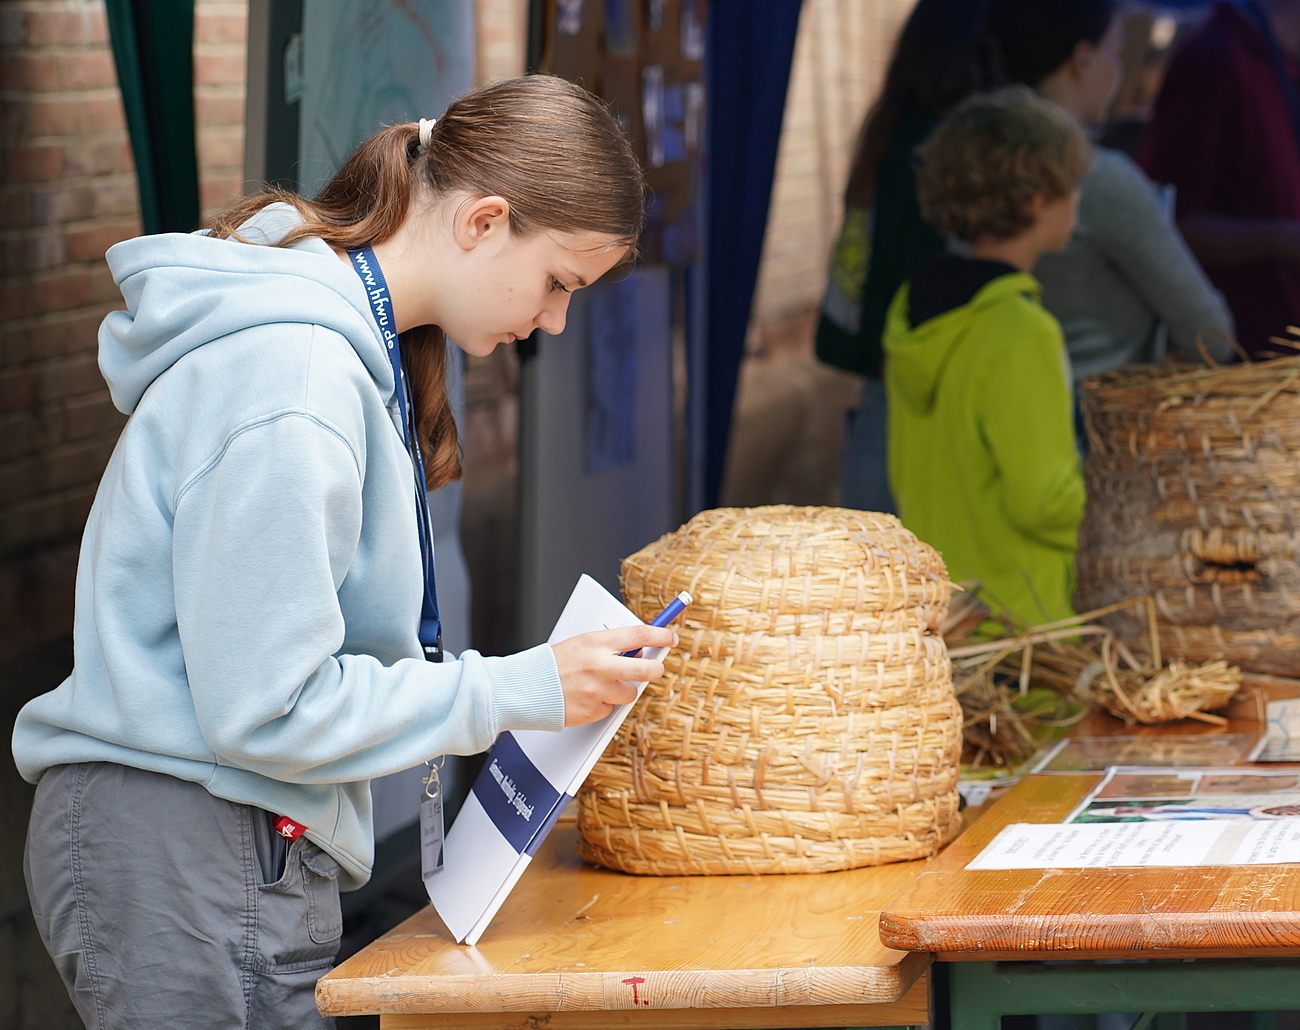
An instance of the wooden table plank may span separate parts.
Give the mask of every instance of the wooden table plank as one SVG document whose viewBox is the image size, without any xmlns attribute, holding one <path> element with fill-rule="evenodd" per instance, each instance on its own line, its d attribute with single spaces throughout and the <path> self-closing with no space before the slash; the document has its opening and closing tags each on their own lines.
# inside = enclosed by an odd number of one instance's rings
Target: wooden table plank
<svg viewBox="0 0 1300 1030">
<path fill-rule="evenodd" d="M 1044 775 L 1028 777 L 990 808 L 976 824 L 949 847 L 881 913 L 881 938 L 891 947 L 981 959 L 1063 957 L 1063 951 L 1085 959 L 1118 952 L 1132 958 L 1135 951 L 1171 957 L 1174 951 L 1203 956 L 1219 950 L 1256 955 L 1300 954 L 1300 865 L 1220 867 L 1002 870 L 967 870 L 963 867 L 1006 825 L 1016 822 L 1059 822 L 1101 778 L 1096 775 Z"/>
<path fill-rule="evenodd" d="M 885 948 L 877 933 L 878 912 L 924 868 L 924 862 L 804 876 L 637 877 L 584 865 L 574 852 L 575 826 L 560 824 L 552 834 L 476 948 L 456 945 L 431 907 L 425 909 L 338 966 L 318 983 L 317 1004 L 325 1015 L 599 1011 L 886 1004 L 900 1000 L 929 966 L 930 957 Z"/>
<path fill-rule="evenodd" d="M 567 1030 L 607 1030 L 618 1027 L 635 1027 L 639 1030 L 768 1030 L 773 1027 L 788 1028 L 839 1026 L 913 1026 L 931 1023 L 928 973 L 922 973 L 901 1000 L 894 1002 L 866 1005 L 779 1006 L 762 1008 L 656 1009 L 597 1011 L 412 1014 L 381 1015 L 380 1030 Z"/>
</svg>

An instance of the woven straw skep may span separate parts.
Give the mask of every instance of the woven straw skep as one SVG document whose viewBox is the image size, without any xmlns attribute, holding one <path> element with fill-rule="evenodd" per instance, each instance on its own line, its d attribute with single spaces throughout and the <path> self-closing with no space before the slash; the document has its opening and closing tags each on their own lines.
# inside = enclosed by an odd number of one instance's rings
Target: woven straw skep
<svg viewBox="0 0 1300 1030">
<path fill-rule="evenodd" d="M 780 507 L 709 511 L 623 562 L 623 589 L 629 607 L 647 620 L 682 589 L 696 598 L 679 626 L 680 644 L 665 660 L 666 676 L 650 685 L 579 794 L 580 854 L 589 861 L 630 872 L 668 875 L 829 871 L 918 857 L 931 853 L 958 831 L 956 783 L 961 727 L 945 645 L 937 633 L 951 589 L 940 557 L 891 517 L 849 510 Z"/>
<path fill-rule="evenodd" d="M 1159 613 L 1161 648 L 1167 654 L 1199 663 L 1220 657 L 1254 672 L 1294 675 L 1300 635 L 1300 357 L 1258 364 L 1209 369 L 1169 366 L 1124 369 L 1090 378 L 1082 389 L 1091 448 L 1084 464 L 1089 500 L 1079 540 L 1077 605 L 1083 610 L 1146 594 L 1153 595 Z M 1136 648 L 1144 649 L 1145 627 L 1137 614 L 1122 613 L 1105 621 Z"/>
</svg>

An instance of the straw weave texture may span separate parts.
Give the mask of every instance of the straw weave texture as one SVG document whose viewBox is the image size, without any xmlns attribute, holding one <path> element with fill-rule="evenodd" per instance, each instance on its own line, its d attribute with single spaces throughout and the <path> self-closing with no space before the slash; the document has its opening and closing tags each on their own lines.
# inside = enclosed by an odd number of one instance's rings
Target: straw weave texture
<svg viewBox="0 0 1300 1030">
<path fill-rule="evenodd" d="M 1163 653 L 1197 663 L 1220 657 L 1251 671 L 1295 676 L 1300 639 L 1300 537 L 1295 520 L 1300 510 L 1300 357 L 1258 364 L 1211 369 L 1172 366 L 1131 368 L 1094 376 L 1084 384 L 1082 397 L 1091 447 L 1084 464 L 1089 499 L 1078 550 L 1078 603 L 1081 611 L 1148 593 L 1156 599 Z M 1121 612 L 1104 620 L 1137 649 L 1145 650 L 1143 620 Z"/>
<path fill-rule="evenodd" d="M 962 727 L 946 647 L 937 632 L 952 589 L 940 556 L 889 516 L 842 509 L 779 506 L 708 511 L 623 562 L 622 583 L 627 606 L 647 621 L 682 589 L 695 597 L 678 627 L 681 643 L 665 660 L 665 677 L 651 683 L 579 793 L 579 853 L 588 861 L 634 873 L 669 875 L 821 872 L 909 859 L 930 855 L 959 831 L 956 787 Z"/>
</svg>

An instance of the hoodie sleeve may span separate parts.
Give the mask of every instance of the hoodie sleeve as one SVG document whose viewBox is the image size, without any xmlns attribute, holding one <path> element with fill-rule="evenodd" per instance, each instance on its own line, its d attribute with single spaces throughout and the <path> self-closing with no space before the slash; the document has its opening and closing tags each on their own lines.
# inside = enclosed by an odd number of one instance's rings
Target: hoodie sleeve
<svg viewBox="0 0 1300 1030">
<path fill-rule="evenodd" d="M 1016 323 L 997 326 L 1003 342 L 1002 356 L 987 369 L 981 425 L 1002 483 L 1004 514 L 1022 532 L 1046 546 L 1073 552 L 1077 544 L 1077 530 L 1082 518 L 1085 494 L 1074 437 L 1069 372 L 1059 325 L 1032 302 L 1027 300 Z"/>
<path fill-rule="evenodd" d="M 563 698 L 552 652 L 546 644 L 507 658 L 485 658 L 470 650 L 457 661 L 436 664 L 408 657 L 386 666 L 370 654 L 342 654 L 346 629 L 337 594 L 357 554 L 362 518 L 362 477 L 356 456 L 344 436 L 309 413 L 292 411 L 273 414 L 235 433 L 217 456 L 186 483 L 175 504 L 173 567 L 177 619 L 189 685 L 201 733 L 219 762 L 287 782 L 316 783 L 367 779 L 405 769 L 442 753 L 468 754 L 483 750 L 505 729 L 560 729 L 563 724 Z"/>
</svg>

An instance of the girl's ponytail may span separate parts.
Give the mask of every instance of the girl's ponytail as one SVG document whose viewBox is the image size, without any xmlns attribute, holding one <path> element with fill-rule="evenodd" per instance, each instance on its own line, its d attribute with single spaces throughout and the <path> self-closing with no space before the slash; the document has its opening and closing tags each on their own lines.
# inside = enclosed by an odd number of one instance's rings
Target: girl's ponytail
<svg viewBox="0 0 1300 1030">
<path fill-rule="evenodd" d="M 307 238 L 320 238 L 336 248 L 347 250 L 376 244 L 394 235 L 407 215 L 414 187 L 413 167 L 419 156 L 418 128 L 415 123 L 388 126 L 359 145 L 312 201 L 290 191 L 274 186 L 234 203 L 204 223 L 211 236 L 244 241 L 238 228 L 269 204 L 279 202 L 293 205 L 303 221 L 275 244 L 285 248 Z"/>
</svg>

